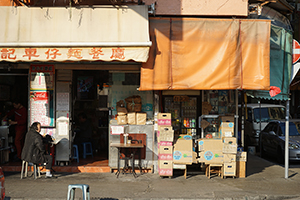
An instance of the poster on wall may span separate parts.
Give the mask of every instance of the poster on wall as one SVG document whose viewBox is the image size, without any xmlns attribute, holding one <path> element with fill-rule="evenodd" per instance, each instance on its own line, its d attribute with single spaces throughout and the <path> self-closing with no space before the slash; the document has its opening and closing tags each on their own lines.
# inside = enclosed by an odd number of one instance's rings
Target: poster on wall
<svg viewBox="0 0 300 200">
<path fill-rule="evenodd" d="M 54 74 L 54 65 L 31 65 L 30 70 L 30 125 L 34 122 L 40 122 L 43 127 L 54 127 Z"/>
</svg>

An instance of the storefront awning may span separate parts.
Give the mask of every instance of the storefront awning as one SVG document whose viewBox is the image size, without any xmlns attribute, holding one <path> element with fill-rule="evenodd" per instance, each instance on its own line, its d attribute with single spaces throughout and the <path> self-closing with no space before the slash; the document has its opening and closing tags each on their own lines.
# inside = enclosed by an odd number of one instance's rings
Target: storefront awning
<svg viewBox="0 0 300 200">
<path fill-rule="evenodd" d="M 280 89 L 280 93 L 272 97 L 271 96 L 269 91 L 265 91 L 257 90 L 247 91 L 246 94 L 255 98 L 265 99 L 278 100 L 289 100 L 289 92 L 290 80 L 292 65 L 292 41 L 293 39 L 292 32 L 283 28 L 277 26 L 271 25 L 270 49 L 270 86 L 274 86 Z"/>
<path fill-rule="evenodd" d="M 153 44 L 150 50 L 148 61 L 142 66 L 141 73 L 141 83 L 140 90 L 213 90 L 242 89 L 269 90 L 270 82 L 269 73 L 270 49 L 270 20 L 215 19 L 167 18 L 150 18 L 150 36 Z"/>
<path fill-rule="evenodd" d="M 131 60 L 139 62 L 146 62 L 151 44 L 149 37 L 148 10 L 147 6 L 139 5 L 131 6 L 104 6 L 93 8 L 59 8 L 57 7 L 47 8 L 5 7 L 0 7 L 0 27 L 0 49 L 1 57 L 0 61 L 8 61 L 12 62 L 21 61 L 85 61 L 113 61 L 111 60 L 126 61 Z"/>
</svg>

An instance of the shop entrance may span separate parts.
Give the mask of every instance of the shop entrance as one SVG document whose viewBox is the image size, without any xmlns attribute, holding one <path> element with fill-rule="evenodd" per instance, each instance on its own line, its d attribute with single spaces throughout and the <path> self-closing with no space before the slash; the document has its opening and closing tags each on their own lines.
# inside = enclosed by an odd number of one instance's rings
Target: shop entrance
<svg viewBox="0 0 300 200">
<path fill-rule="evenodd" d="M 109 72 L 104 70 L 73 70 L 73 82 L 72 86 L 73 96 L 73 115 L 74 123 L 72 127 L 73 136 L 74 136 L 73 144 L 77 145 L 79 150 L 79 154 L 82 161 L 83 157 L 83 149 L 82 142 L 91 142 L 93 150 L 94 157 L 93 161 L 100 161 L 108 159 L 108 128 L 109 110 L 107 102 L 108 102 L 108 93 L 104 91 L 106 86 L 109 81 Z M 86 159 L 90 159 L 89 155 Z"/>
<path fill-rule="evenodd" d="M 19 101 L 21 105 L 25 107 L 28 111 L 28 69 L 21 70 L 11 69 L 6 69 L 0 70 L 0 117 L 1 121 L 0 136 L 1 140 L 0 145 L 1 155 L 0 163 L 12 162 L 17 160 L 17 153 L 15 143 L 15 125 L 8 126 L 8 121 L 10 120 L 14 121 L 15 116 L 14 114 L 10 115 L 5 119 L 3 119 L 10 111 L 14 109 L 13 102 Z M 24 117 L 27 118 L 27 115 Z"/>
</svg>

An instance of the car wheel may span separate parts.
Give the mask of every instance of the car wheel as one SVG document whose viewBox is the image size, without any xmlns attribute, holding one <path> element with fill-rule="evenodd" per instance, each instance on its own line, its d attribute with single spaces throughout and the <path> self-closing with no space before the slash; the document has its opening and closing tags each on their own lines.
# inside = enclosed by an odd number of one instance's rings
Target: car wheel
<svg viewBox="0 0 300 200">
<path fill-rule="evenodd" d="M 279 164 L 283 164 L 284 162 L 284 155 L 280 147 L 278 147 L 277 152 L 277 160 Z"/>
</svg>

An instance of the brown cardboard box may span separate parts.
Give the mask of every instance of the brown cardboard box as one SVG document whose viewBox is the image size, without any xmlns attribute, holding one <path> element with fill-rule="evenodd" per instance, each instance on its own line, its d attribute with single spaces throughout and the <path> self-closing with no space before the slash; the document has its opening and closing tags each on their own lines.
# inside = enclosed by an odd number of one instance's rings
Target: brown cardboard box
<svg viewBox="0 0 300 200">
<path fill-rule="evenodd" d="M 178 139 L 174 145 L 173 158 L 173 162 L 176 164 L 189 164 L 193 163 L 193 141 L 191 140 L 186 140 L 183 138 L 179 139 Z"/>
<path fill-rule="evenodd" d="M 139 125 L 145 125 L 146 124 L 147 114 L 148 113 L 136 113 L 136 124 Z"/>
<path fill-rule="evenodd" d="M 219 120 L 220 123 L 225 122 L 233 122 L 234 124 L 234 116 L 221 116 L 220 115 Z"/>
<path fill-rule="evenodd" d="M 246 176 L 246 162 L 242 161 L 237 161 L 236 164 L 236 176 L 240 178 L 245 178 Z"/>
<path fill-rule="evenodd" d="M 142 108 L 142 104 L 134 104 L 134 106 L 133 111 L 136 112 L 141 112 Z"/>
<path fill-rule="evenodd" d="M 237 152 L 237 148 L 236 137 L 224 137 L 222 138 L 223 144 L 223 153 L 230 154 L 236 154 Z"/>
<path fill-rule="evenodd" d="M 164 141 L 168 141 L 173 142 L 174 140 L 174 132 L 172 126 L 159 126 L 158 135 L 158 142 Z"/>
<path fill-rule="evenodd" d="M 197 160 L 200 162 L 205 162 L 207 164 L 215 163 L 218 164 L 222 164 L 224 161 L 224 153 L 223 155 L 222 151 L 207 150 L 208 151 L 204 151 L 200 152 L 200 158 Z"/>
<path fill-rule="evenodd" d="M 237 152 L 237 159 L 236 157 L 237 161 L 241 161 L 246 162 L 247 160 L 247 152 Z"/>
<path fill-rule="evenodd" d="M 229 163 L 224 163 L 223 166 L 223 176 L 234 176 L 235 178 L 236 174 L 236 162 L 233 162 Z"/>
<path fill-rule="evenodd" d="M 224 144 L 236 144 L 236 137 L 222 137 L 222 140 Z"/>
<path fill-rule="evenodd" d="M 118 116 L 120 115 L 117 116 L 117 121 L 118 125 L 126 125 L 127 123 L 127 116 L 125 115 Z"/>
<path fill-rule="evenodd" d="M 130 113 L 128 113 L 127 116 L 127 123 L 133 125 L 137 124 L 136 123 L 136 113 L 132 112 Z"/>
<path fill-rule="evenodd" d="M 158 118 L 158 125 L 167 126 L 171 126 L 171 113 L 158 113 L 157 120 Z"/>
<path fill-rule="evenodd" d="M 158 157 L 158 159 L 161 160 L 173 160 L 173 154 L 160 154 L 159 152 Z"/>
<path fill-rule="evenodd" d="M 162 169 L 173 169 L 173 161 L 171 160 L 158 160 L 159 164 L 159 168 Z"/>
<path fill-rule="evenodd" d="M 224 156 L 224 163 L 227 163 L 236 162 L 236 154 L 223 154 Z"/>
<path fill-rule="evenodd" d="M 197 140 L 198 142 L 198 149 L 200 152 L 203 151 L 209 150 L 222 151 L 223 147 L 223 143 L 222 140 L 218 139 L 201 139 Z"/>
<path fill-rule="evenodd" d="M 223 146 L 223 153 L 226 154 L 236 154 L 237 152 L 237 144 L 228 144 L 224 143 Z"/>
<path fill-rule="evenodd" d="M 231 127 L 219 127 L 219 132 L 222 138 L 223 137 L 232 137 L 234 134 L 234 127 L 230 128 Z"/>
<path fill-rule="evenodd" d="M 118 115 L 123 115 L 129 113 L 128 112 L 126 108 L 124 107 L 120 107 L 116 106 L 118 107 L 116 108 L 118 113 Z M 120 113 L 121 114 L 119 114 L 119 113 Z M 123 114 L 123 113 L 124 113 L 125 114 Z"/>
<path fill-rule="evenodd" d="M 159 154 L 173 154 L 173 146 L 160 146 L 159 149 Z"/>
</svg>

